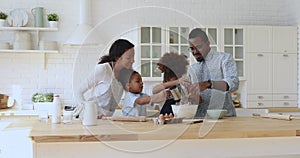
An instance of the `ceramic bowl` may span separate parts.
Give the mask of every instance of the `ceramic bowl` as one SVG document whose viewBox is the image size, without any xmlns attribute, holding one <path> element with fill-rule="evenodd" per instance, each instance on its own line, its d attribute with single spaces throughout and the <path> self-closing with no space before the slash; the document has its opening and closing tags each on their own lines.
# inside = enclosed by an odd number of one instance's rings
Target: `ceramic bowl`
<svg viewBox="0 0 300 158">
<path fill-rule="evenodd" d="M 216 119 L 220 119 L 224 117 L 226 115 L 227 111 L 228 110 L 220 109 L 208 109 L 207 111 L 207 115 L 211 118 Z"/>
<path fill-rule="evenodd" d="M 185 104 L 181 105 L 171 105 L 172 107 L 172 109 L 174 113 L 175 117 L 184 118 L 194 118 L 195 115 L 198 107 L 198 105 L 194 105 Z"/>
</svg>

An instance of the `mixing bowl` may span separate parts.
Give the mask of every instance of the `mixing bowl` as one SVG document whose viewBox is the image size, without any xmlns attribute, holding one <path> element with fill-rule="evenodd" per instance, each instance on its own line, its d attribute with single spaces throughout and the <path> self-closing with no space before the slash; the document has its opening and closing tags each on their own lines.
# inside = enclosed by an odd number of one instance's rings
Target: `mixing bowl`
<svg viewBox="0 0 300 158">
<path fill-rule="evenodd" d="M 226 115 L 227 111 L 228 110 L 220 109 L 208 109 L 207 111 L 207 115 L 211 118 L 216 119 L 220 119 L 224 117 Z"/>
<path fill-rule="evenodd" d="M 175 117 L 190 118 L 194 118 L 195 115 L 198 107 L 198 105 L 182 104 L 184 105 L 171 105 L 174 113 Z"/>
</svg>

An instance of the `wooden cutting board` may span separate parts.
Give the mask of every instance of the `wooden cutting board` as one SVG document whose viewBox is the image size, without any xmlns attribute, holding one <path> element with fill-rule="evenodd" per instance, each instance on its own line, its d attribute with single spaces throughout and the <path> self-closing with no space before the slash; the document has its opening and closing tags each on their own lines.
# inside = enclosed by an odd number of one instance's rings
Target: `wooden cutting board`
<svg viewBox="0 0 300 158">
<path fill-rule="evenodd" d="M 8 96 L 4 94 L 0 94 L 0 109 L 5 109 L 10 107 L 8 103 L 9 99 L 9 96 Z"/>
</svg>

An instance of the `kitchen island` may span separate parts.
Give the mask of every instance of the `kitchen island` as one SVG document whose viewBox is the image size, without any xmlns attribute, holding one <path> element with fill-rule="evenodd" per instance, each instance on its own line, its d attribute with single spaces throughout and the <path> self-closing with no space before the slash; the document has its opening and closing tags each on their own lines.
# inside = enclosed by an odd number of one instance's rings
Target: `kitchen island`
<svg viewBox="0 0 300 158">
<path fill-rule="evenodd" d="M 81 120 L 74 120 L 73 124 L 51 124 L 51 121 L 46 122 L 39 122 L 34 116 L 20 119 L 16 118 L 2 131 L 24 128 L 30 128 L 28 135 L 32 142 L 33 146 L 33 157 L 39 158 L 56 157 L 70 157 L 74 158 L 81 157 L 90 157 L 94 156 L 101 157 L 159 157 L 163 156 L 178 157 L 194 157 L 198 156 L 209 157 L 300 157 L 300 137 L 298 137 L 300 128 L 300 120 L 293 120 L 289 121 L 251 117 L 228 117 L 218 120 L 205 119 L 203 123 L 190 124 L 185 122 L 178 124 L 155 125 L 151 120 L 144 122 L 122 122 L 106 120 L 98 120 L 97 126 L 82 126 Z"/>
</svg>

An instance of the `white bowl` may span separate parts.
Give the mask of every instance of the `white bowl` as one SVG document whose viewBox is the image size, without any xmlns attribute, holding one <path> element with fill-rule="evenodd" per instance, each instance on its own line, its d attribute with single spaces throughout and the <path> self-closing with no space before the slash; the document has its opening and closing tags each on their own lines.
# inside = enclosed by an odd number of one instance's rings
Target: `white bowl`
<svg viewBox="0 0 300 158">
<path fill-rule="evenodd" d="M 195 115 L 198 107 L 198 105 L 193 105 L 186 104 L 182 105 L 171 105 L 172 107 L 172 109 L 174 113 L 175 117 L 184 118 L 194 118 Z"/>
<path fill-rule="evenodd" d="M 220 119 L 224 117 L 226 115 L 227 111 L 228 110 L 220 109 L 208 109 L 207 111 L 207 115 L 211 118 L 216 119 Z"/>
</svg>

